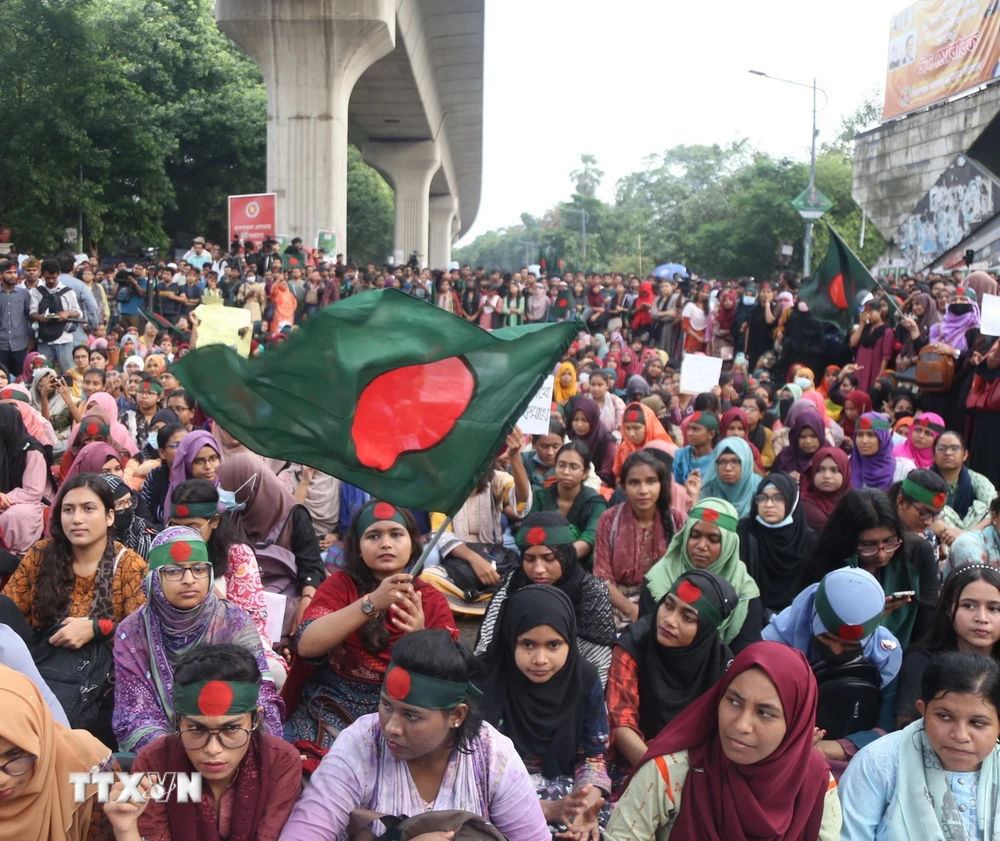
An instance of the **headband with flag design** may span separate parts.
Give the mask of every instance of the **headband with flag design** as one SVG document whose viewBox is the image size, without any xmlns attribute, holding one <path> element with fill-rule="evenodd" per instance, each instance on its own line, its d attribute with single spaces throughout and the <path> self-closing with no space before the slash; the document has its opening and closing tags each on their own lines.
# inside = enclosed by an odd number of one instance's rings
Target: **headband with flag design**
<svg viewBox="0 0 1000 841">
<path fill-rule="evenodd" d="M 163 389 L 161 384 L 155 381 L 143 381 L 139 386 L 138 390 L 142 392 L 152 392 L 158 394 L 163 394 Z"/>
<path fill-rule="evenodd" d="M 203 502 L 201 503 L 180 503 L 171 505 L 171 518 L 199 518 L 210 519 L 220 512 L 218 503 L 212 502 Z"/>
<path fill-rule="evenodd" d="M 94 436 L 108 436 L 110 433 L 110 425 L 102 423 L 97 421 L 84 419 L 81 425 L 80 432 L 85 435 Z"/>
<path fill-rule="evenodd" d="M 946 430 L 944 426 L 933 421 L 926 417 L 918 417 L 912 421 L 912 425 L 928 429 L 940 435 Z"/>
<path fill-rule="evenodd" d="M 260 683 L 216 680 L 210 680 L 185 685 L 175 684 L 173 691 L 173 706 L 176 715 L 200 716 L 223 716 L 255 711 L 258 707 Z"/>
<path fill-rule="evenodd" d="M 913 500 L 937 508 L 943 508 L 947 499 L 947 495 L 943 492 L 935 492 L 918 484 L 907 476 L 902 483 L 901 490 L 904 495 Z"/>
<path fill-rule="evenodd" d="M 430 710 L 446 710 L 451 709 L 464 702 L 469 692 L 477 696 L 482 694 L 472 683 L 450 681 L 419 674 L 390 662 L 382 689 L 391 699 L 417 707 Z"/>
<path fill-rule="evenodd" d="M 857 428 L 861 430 L 890 431 L 890 425 L 888 419 L 875 415 L 870 415 L 866 414 L 858 421 Z"/>
<path fill-rule="evenodd" d="M 189 538 L 185 536 L 153 547 L 150 551 L 148 557 L 148 565 L 150 572 L 163 566 L 185 563 L 192 563 L 209 562 L 208 548 L 204 541 L 195 535 Z"/>
<path fill-rule="evenodd" d="M 845 623 L 837 614 L 833 608 L 826 593 L 826 583 L 824 578 L 820 583 L 816 592 L 814 602 L 818 617 L 824 628 L 830 633 L 845 641 L 861 641 L 871 636 L 880 624 L 882 619 L 884 610 L 880 608 L 877 613 L 862 624 L 853 624 Z"/>
<path fill-rule="evenodd" d="M 517 533 L 516 544 L 523 549 L 543 545 L 547 546 L 571 544 L 576 540 L 571 527 L 567 525 L 557 525 L 545 527 L 538 525 L 527 528 L 523 528 Z"/>
<path fill-rule="evenodd" d="M 4 388 L 0 393 L 0 398 L 5 400 L 10 399 L 27 403 L 30 403 L 30 399 L 28 395 L 23 392 L 13 388 Z"/>
<path fill-rule="evenodd" d="M 623 423 L 631 423 L 645 425 L 645 417 L 639 405 L 634 403 L 626 407 L 623 417 Z"/>
<path fill-rule="evenodd" d="M 355 528 L 358 535 L 363 535 L 366 530 L 377 521 L 393 521 L 407 528 L 407 523 L 400 509 L 388 502 L 372 499 L 359 512 Z"/>
<path fill-rule="evenodd" d="M 699 411 L 691 415 L 689 424 L 697 424 L 711 431 L 719 431 L 719 422 L 717 417 L 713 413 Z"/>
<path fill-rule="evenodd" d="M 732 532 L 736 532 L 738 522 L 736 518 L 728 514 L 703 505 L 693 509 L 688 516 L 690 517 Z"/>
<path fill-rule="evenodd" d="M 717 629 L 719 629 L 727 617 L 723 616 L 716 604 L 706 597 L 703 590 L 699 587 L 685 574 L 677 579 L 669 592 L 686 604 L 697 610 L 700 617 L 703 617 Z M 731 609 L 733 605 L 727 605 Z"/>
</svg>

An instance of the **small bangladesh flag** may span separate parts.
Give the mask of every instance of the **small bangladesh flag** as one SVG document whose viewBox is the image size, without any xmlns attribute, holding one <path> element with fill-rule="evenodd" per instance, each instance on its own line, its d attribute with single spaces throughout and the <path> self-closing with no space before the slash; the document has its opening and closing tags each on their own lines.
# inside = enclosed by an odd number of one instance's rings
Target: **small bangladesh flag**
<svg viewBox="0 0 1000 841">
<path fill-rule="evenodd" d="M 211 345 L 191 352 L 171 366 L 181 383 L 226 431 L 260 455 L 310 465 L 396 505 L 455 514 L 499 451 L 507 435 L 576 335 L 577 324 L 532 324 L 488 332 L 441 309 L 393 289 L 364 292 L 321 310 L 277 348 L 247 361 L 225 345 Z"/>
<path fill-rule="evenodd" d="M 552 304 L 550 312 L 553 319 L 560 321 L 564 320 L 568 314 L 573 313 L 576 307 L 576 299 L 569 287 L 559 290 L 557 295 Z"/>
<path fill-rule="evenodd" d="M 817 268 L 809 281 L 803 284 L 798 293 L 799 300 L 805 301 L 816 318 L 821 321 L 835 324 L 845 334 L 849 333 L 855 320 L 858 294 L 861 290 L 875 291 L 879 286 L 868 270 L 829 223 L 825 223 L 830 233 L 830 245 L 824 260 Z"/>
</svg>

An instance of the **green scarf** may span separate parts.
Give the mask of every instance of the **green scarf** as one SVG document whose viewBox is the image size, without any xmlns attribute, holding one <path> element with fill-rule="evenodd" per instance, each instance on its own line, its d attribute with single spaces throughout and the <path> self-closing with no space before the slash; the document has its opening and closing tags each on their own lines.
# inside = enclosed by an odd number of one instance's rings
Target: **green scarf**
<svg viewBox="0 0 1000 841">
<path fill-rule="evenodd" d="M 707 568 L 708 571 L 728 581 L 739 595 L 739 601 L 733 611 L 721 626 L 719 632 L 724 643 L 729 644 L 739 633 L 746 619 L 750 600 L 760 596 L 759 588 L 739 556 L 739 538 L 736 532 L 721 528 L 722 544 L 719 559 Z M 659 602 L 670 590 L 676 580 L 685 572 L 696 568 L 687 555 L 687 542 L 694 525 L 701 520 L 689 517 L 680 531 L 672 539 L 664 557 L 651 568 L 646 576 L 646 583 L 655 601 Z M 698 501 L 698 508 L 708 508 L 738 519 L 737 510 L 728 502 L 714 497 Z"/>
<path fill-rule="evenodd" d="M 904 537 L 904 542 L 893 559 L 885 566 L 873 573 L 887 596 L 893 593 L 911 590 L 915 592 L 913 600 L 892 612 L 884 615 L 881 624 L 895 636 L 904 649 L 910 644 L 918 610 L 918 601 L 921 594 L 919 573 L 907 559 L 907 545 Z M 847 565 L 858 569 L 859 565 L 857 556 L 847 559 Z"/>
<path fill-rule="evenodd" d="M 887 837 L 893 841 L 920 838 L 929 840 L 968 841 L 961 824 L 948 815 L 958 815 L 957 807 L 952 796 L 940 761 L 926 736 L 923 719 L 918 719 L 899 733 L 899 767 L 897 785 L 898 804 L 888 823 L 890 831 Z M 979 770 L 977 816 L 982 840 L 994 841 L 1000 832 L 1000 823 L 997 819 L 996 793 L 1000 784 L 999 748 L 995 747 Z"/>
</svg>

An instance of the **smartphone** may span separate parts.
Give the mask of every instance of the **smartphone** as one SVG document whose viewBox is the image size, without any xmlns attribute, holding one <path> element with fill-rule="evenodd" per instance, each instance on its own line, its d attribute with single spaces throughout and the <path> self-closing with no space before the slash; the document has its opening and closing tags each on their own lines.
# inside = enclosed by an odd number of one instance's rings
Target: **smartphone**
<svg viewBox="0 0 1000 841">
<path fill-rule="evenodd" d="M 70 374 L 66 374 L 62 376 L 63 381 L 65 382 L 67 386 L 73 386 L 73 378 Z"/>
<path fill-rule="evenodd" d="M 738 365 L 746 365 L 746 356 L 744 352 L 738 352 L 735 356 L 735 363 Z"/>
<path fill-rule="evenodd" d="M 915 591 L 909 590 L 911 591 L 900 591 L 892 593 L 887 597 L 891 600 L 901 600 L 906 598 L 915 596 Z"/>
</svg>

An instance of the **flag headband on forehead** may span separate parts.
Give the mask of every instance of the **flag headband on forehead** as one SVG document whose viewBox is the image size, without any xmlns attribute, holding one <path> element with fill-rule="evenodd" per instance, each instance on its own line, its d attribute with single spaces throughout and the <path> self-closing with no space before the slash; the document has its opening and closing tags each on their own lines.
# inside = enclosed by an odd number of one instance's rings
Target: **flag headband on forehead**
<svg viewBox="0 0 1000 841">
<path fill-rule="evenodd" d="M 691 415 L 689 424 L 697 424 L 709 430 L 715 431 L 719 431 L 719 422 L 715 415 L 709 412 L 698 411 Z"/>
<path fill-rule="evenodd" d="M 732 532 L 736 532 L 738 522 L 736 518 L 728 514 L 706 506 L 700 506 L 693 509 L 689 514 L 689 518 L 693 518 Z"/>
<path fill-rule="evenodd" d="M 860 641 L 870 636 L 880 624 L 883 616 L 882 608 L 873 616 L 862 624 L 853 624 L 845 623 L 837 614 L 833 608 L 826 593 L 825 579 L 820 582 L 815 595 L 814 602 L 818 617 L 824 628 L 829 632 L 843 640 L 850 641 Z"/>
<path fill-rule="evenodd" d="M 483 694 L 472 683 L 451 681 L 420 674 L 404 668 L 390 661 L 383 686 L 383 690 L 391 699 L 417 707 L 430 710 L 446 710 L 451 709 L 464 702 L 469 692 L 478 697 Z"/>
<path fill-rule="evenodd" d="M 623 423 L 632 423 L 645 425 L 645 418 L 643 413 L 638 405 L 632 404 L 626 408 L 623 418 Z"/>
<path fill-rule="evenodd" d="M 924 417 L 915 418 L 912 423 L 913 425 L 928 429 L 940 435 L 945 431 L 945 427 L 942 425 L 932 421 L 928 418 Z"/>
<path fill-rule="evenodd" d="M 705 596 L 704 591 L 688 578 L 680 577 L 674 584 L 669 593 L 674 595 L 683 602 L 698 611 L 700 617 L 703 617 L 718 630 L 724 621 L 724 617 L 717 606 Z"/>
<path fill-rule="evenodd" d="M 171 504 L 170 516 L 173 518 L 200 518 L 209 519 L 215 516 L 219 511 L 218 503 L 212 502 L 192 503 L 187 503 Z"/>
<path fill-rule="evenodd" d="M 176 715 L 203 716 L 215 716 L 232 715 L 255 711 L 258 706 L 260 683 L 216 680 L 210 680 L 185 685 L 175 684 L 173 691 L 173 704 Z"/>
<path fill-rule="evenodd" d="M 863 430 L 886 431 L 890 431 L 890 425 L 887 419 L 877 416 L 865 415 L 858 422 L 857 428 Z"/>
<path fill-rule="evenodd" d="M 575 538 L 569 525 L 555 525 L 546 527 L 540 526 L 535 526 L 526 529 L 522 528 L 517 534 L 516 543 L 522 549 L 543 545 L 547 546 L 573 544 Z"/>
<path fill-rule="evenodd" d="M 924 504 L 939 508 L 943 507 L 947 499 L 947 495 L 943 492 L 935 492 L 918 484 L 907 477 L 903 481 L 901 488 L 902 492 L 911 499 Z"/>
<path fill-rule="evenodd" d="M 158 394 L 163 394 L 163 389 L 161 384 L 155 381 L 143 381 L 139 386 L 139 391 L 144 392 L 152 392 Z"/>
<path fill-rule="evenodd" d="M 30 403 L 30 399 L 28 395 L 23 392 L 13 388 L 8 387 L 0 391 L 0 399 L 11 399 L 28 403 Z"/>
<path fill-rule="evenodd" d="M 195 535 L 190 538 L 183 537 L 153 547 L 148 553 L 148 567 L 150 571 L 164 566 L 182 563 L 192 563 L 209 562 L 208 548 L 204 541 Z"/>
<path fill-rule="evenodd" d="M 360 537 L 373 523 L 381 521 L 393 521 L 407 528 L 406 520 L 400 509 L 390 503 L 374 499 L 368 502 L 360 511 L 355 526 L 356 532 Z"/>
<path fill-rule="evenodd" d="M 110 434 L 110 425 L 101 423 L 94 421 L 88 421 L 83 423 L 80 431 L 84 434 L 94 436 L 98 435 L 107 436 Z"/>
</svg>

